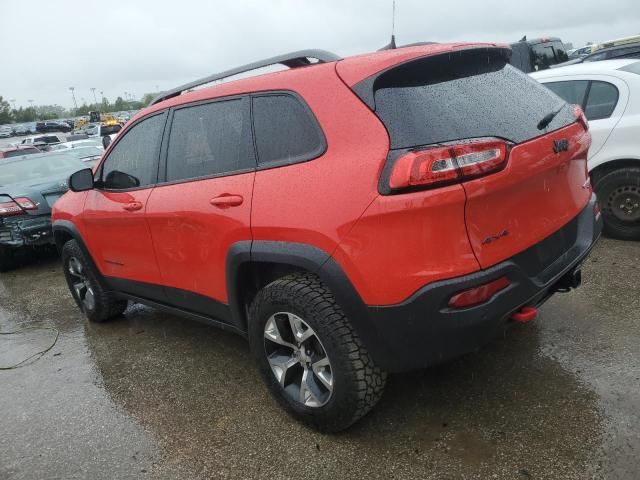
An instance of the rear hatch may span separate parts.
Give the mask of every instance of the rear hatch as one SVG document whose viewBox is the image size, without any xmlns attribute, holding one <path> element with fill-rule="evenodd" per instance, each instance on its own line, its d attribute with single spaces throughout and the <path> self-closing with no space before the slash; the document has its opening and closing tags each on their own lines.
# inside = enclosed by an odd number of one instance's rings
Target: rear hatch
<svg viewBox="0 0 640 480">
<path fill-rule="evenodd" d="M 537 82 L 508 64 L 509 49 L 484 47 L 460 50 L 410 60 L 362 80 L 351 87 L 375 112 L 387 128 L 392 147 L 379 186 L 381 194 L 397 194 L 423 188 L 438 188 L 445 184 L 461 183 L 466 193 L 465 219 L 469 240 L 481 268 L 487 268 L 533 246 L 565 225 L 585 207 L 591 195 L 586 163 L 590 137 L 585 127 L 587 121 L 577 121 L 576 110 Z M 555 258 L 564 252 L 553 251 Z M 546 116 L 548 125 L 540 123 Z M 541 251 L 541 262 L 547 253 Z M 566 238 L 567 247 L 573 242 Z"/>
</svg>

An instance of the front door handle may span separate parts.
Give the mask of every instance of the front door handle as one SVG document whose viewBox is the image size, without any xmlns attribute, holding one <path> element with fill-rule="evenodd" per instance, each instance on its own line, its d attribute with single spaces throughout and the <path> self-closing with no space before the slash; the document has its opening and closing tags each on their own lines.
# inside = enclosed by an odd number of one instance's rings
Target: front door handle
<svg viewBox="0 0 640 480">
<path fill-rule="evenodd" d="M 136 201 L 125 204 L 122 208 L 125 210 L 130 212 L 137 211 L 143 208 L 143 204 L 140 202 Z"/>
<path fill-rule="evenodd" d="M 222 208 L 227 208 L 231 206 L 240 206 L 243 202 L 243 198 L 241 195 L 227 194 L 222 194 L 222 195 L 215 197 L 210 200 L 210 204 L 217 207 Z"/>
</svg>

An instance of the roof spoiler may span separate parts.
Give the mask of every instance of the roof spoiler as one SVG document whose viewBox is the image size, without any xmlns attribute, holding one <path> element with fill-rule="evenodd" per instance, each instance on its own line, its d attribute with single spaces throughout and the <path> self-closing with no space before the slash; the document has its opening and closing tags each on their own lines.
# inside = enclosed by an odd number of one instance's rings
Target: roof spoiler
<svg viewBox="0 0 640 480">
<path fill-rule="evenodd" d="M 149 105 L 153 105 L 165 100 L 178 96 L 185 91 L 219 80 L 236 75 L 269 66 L 280 64 L 291 68 L 295 68 L 305 66 L 312 64 L 311 59 L 317 60 L 317 63 L 326 63 L 341 60 L 342 58 L 335 54 L 324 50 L 314 49 L 307 49 L 294 52 L 273 57 L 248 64 L 202 78 L 161 93 Z"/>
</svg>

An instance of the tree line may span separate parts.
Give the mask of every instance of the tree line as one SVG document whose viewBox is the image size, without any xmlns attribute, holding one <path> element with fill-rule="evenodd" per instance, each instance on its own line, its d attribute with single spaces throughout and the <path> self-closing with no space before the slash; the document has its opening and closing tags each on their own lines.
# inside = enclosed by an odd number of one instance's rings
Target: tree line
<svg viewBox="0 0 640 480">
<path fill-rule="evenodd" d="M 104 113 L 128 110 L 138 110 L 146 106 L 155 98 L 156 94 L 152 93 L 148 93 L 143 96 L 141 100 L 126 100 L 119 96 L 112 104 L 107 98 L 103 97 L 102 102 L 89 104 L 85 103 L 79 105 L 77 109 L 66 109 L 58 105 L 41 105 L 26 107 L 12 108 L 9 102 L 0 95 L 0 125 L 14 123 L 23 123 L 56 119 L 69 118 L 87 114 L 90 111 L 99 111 Z"/>
</svg>

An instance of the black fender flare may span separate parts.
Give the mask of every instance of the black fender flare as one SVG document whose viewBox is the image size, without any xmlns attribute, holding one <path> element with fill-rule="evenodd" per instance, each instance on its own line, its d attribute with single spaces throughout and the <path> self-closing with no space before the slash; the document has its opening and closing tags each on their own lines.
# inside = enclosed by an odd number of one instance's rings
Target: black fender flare
<svg viewBox="0 0 640 480">
<path fill-rule="evenodd" d="M 247 331 L 246 318 L 240 290 L 241 286 L 239 276 L 243 265 L 252 263 L 265 262 L 292 266 L 308 271 L 317 275 L 333 294 L 337 303 L 349 319 L 356 332 L 366 347 L 376 345 L 384 344 L 374 326 L 369 320 L 368 308 L 351 282 L 338 263 L 326 252 L 314 246 L 300 243 L 277 241 L 243 241 L 233 244 L 227 255 L 226 270 L 228 300 L 234 324 L 243 330 Z"/>
<path fill-rule="evenodd" d="M 73 222 L 66 220 L 55 220 L 52 225 L 52 228 L 57 249 L 59 254 L 61 254 L 64 243 L 59 241 L 59 234 L 62 233 L 67 234 L 73 238 L 77 242 L 85 257 L 91 264 L 95 271 L 102 277 L 101 273 L 94 261 L 81 234 Z"/>
</svg>

